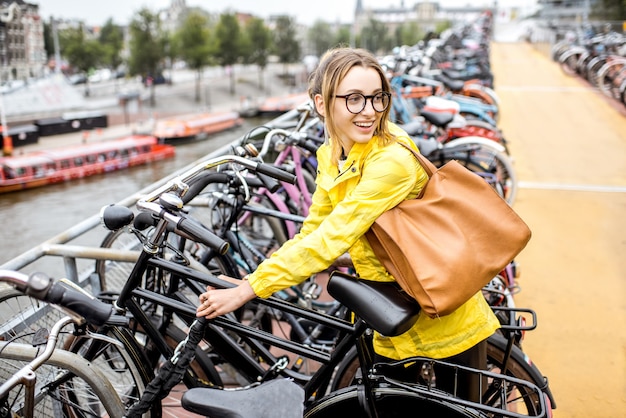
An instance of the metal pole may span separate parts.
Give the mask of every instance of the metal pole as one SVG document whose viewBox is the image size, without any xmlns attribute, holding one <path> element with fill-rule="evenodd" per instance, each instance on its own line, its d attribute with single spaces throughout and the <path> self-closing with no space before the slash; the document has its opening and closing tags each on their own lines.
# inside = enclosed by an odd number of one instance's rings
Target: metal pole
<svg viewBox="0 0 626 418">
<path fill-rule="evenodd" d="M 52 16 L 50 19 L 52 24 L 52 28 L 53 40 L 55 55 L 55 73 L 61 73 L 61 60 L 59 43 L 57 27 L 56 21 Z"/>
<path fill-rule="evenodd" d="M 4 104 L 3 96 L 4 96 L 1 92 L 0 94 L 0 123 L 2 127 L 2 143 L 3 153 L 4 153 L 8 144 L 7 142 L 8 130 L 6 119 Z M 12 148 L 12 143 L 11 146 Z"/>
</svg>

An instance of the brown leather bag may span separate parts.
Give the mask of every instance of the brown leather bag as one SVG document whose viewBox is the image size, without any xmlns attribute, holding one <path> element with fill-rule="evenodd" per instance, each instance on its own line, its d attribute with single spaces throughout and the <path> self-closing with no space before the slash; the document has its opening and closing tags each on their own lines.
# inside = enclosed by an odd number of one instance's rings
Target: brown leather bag
<svg viewBox="0 0 626 418">
<path fill-rule="evenodd" d="M 423 311 L 432 317 L 450 314 L 472 297 L 523 250 L 532 235 L 529 227 L 483 178 L 467 169 L 456 161 L 450 161 L 438 169 L 422 155 L 407 147 L 412 151 L 429 176 L 429 181 L 417 199 L 408 199 L 381 215 L 366 234 L 368 240 L 376 256 L 404 290 L 420 304 Z"/>
</svg>

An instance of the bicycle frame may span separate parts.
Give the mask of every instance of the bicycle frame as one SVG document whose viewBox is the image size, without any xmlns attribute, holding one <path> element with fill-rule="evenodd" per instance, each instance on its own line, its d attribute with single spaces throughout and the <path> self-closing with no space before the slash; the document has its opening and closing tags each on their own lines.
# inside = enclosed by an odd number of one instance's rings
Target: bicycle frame
<svg viewBox="0 0 626 418">
<path fill-rule="evenodd" d="M 375 398 L 370 391 L 381 382 L 424 394 L 430 391 L 427 387 L 389 380 L 380 374 L 381 364 L 374 364 L 374 353 L 369 339 L 371 335 L 369 326 L 359 318 L 353 323 L 326 314 L 311 310 L 272 297 L 268 299 L 258 299 L 254 302 L 320 323 L 337 330 L 339 334 L 337 342 L 331 353 L 242 324 L 230 315 L 219 317 L 209 322 L 205 331 L 205 338 L 228 363 L 235 365 L 240 373 L 246 373 L 251 382 L 264 382 L 280 375 L 291 378 L 303 386 L 308 405 L 323 398 L 327 392 L 333 373 L 356 343 L 360 367 L 360 375 L 366 377 L 362 382 L 366 401 L 363 407 L 375 412 Z M 134 286 L 140 278 L 139 274 L 143 268 L 153 267 L 169 273 L 186 282 L 213 286 L 221 288 L 234 286 L 218 278 L 177 264 L 171 261 L 153 257 L 145 251 L 137 262 L 136 276 L 132 277 L 118 299 L 134 314 L 139 314 L 138 321 L 150 335 L 159 332 L 143 314 L 138 300 L 148 301 L 161 305 L 165 309 L 174 311 L 191 322 L 195 316 L 195 307 L 187 303 Z M 268 345 L 321 362 L 320 368 L 310 376 L 287 367 L 289 360 L 285 357 L 277 357 L 271 353 Z M 538 393 L 540 411 L 546 411 L 544 393 L 530 382 L 523 382 Z M 228 336 L 229 331 L 234 333 L 252 349 L 252 354 L 246 350 L 235 340 Z M 459 401 L 488 412 L 494 412 L 489 405 L 477 405 L 468 401 Z M 527 416 L 497 409 L 503 416 L 518 417 Z M 502 375 L 475 371 L 495 379 L 504 379 Z M 443 399 L 458 401 L 448 395 L 440 394 Z M 517 384 L 522 383 L 513 378 L 506 378 Z M 435 360 L 418 358 L 425 361 L 438 362 Z"/>
</svg>

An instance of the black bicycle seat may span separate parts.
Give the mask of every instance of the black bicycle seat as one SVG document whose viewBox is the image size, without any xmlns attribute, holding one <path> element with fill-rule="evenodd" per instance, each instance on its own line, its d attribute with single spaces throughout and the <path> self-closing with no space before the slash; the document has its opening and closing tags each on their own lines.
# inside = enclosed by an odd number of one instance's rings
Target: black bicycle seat
<svg viewBox="0 0 626 418">
<path fill-rule="evenodd" d="M 409 330 L 416 321 L 420 310 L 419 304 L 401 289 L 396 282 L 380 282 L 361 279 L 335 270 L 331 275 L 327 287 L 328 293 L 334 298 L 348 308 L 367 323 L 373 329 L 386 336 L 397 336 Z"/>
<path fill-rule="evenodd" d="M 181 399 L 181 405 L 185 410 L 213 418 L 247 418 L 251 417 L 264 418 L 302 418 L 304 411 L 304 390 L 294 382 L 288 379 L 278 378 L 255 386 L 238 389 L 191 388 L 184 393 Z"/>
</svg>

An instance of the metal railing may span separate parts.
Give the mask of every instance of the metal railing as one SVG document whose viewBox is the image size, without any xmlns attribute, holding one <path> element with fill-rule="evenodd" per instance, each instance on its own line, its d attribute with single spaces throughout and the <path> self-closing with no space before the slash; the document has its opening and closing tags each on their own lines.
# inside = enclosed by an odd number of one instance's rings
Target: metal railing
<svg viewBox="0 0 626 418">
<path fill-rule="evenodd" d="M 86 235 L 101 227 L 99 213 L 94 215 L 53 237 L 41 243 L 1 265 L 0 269 L 5 269 L 19 271 L 26 273 L 38 270 L 34 264 L 46 258 L 62 258 L 64 271 L 58 272 L 58 265 L 54 266 L 55 271 L 50 272 L 49 267 L 44 270 L 51 275 L 58 275 L 62 274 L 68 279 L 78 284 L 83 285 L 90 281 L 93 276 L 93 268 L 79 268 L 79 260 L 95 261 L 100 259 L 132 262 L 137 255 L 124 250 L 104 248 L 99 247 L 99 241 L 94 245 L 86 245 L 81 243 Z M 198 160 L 182 168 L 120 201 L 115 204 L 131 207 L 135 205 L 139 199 L 161 187 L 187 170 L 205 160 L 228 153 L 233 143 L 237 143 L 243 138 L 237 138 L 230 143 L 210 153 Z M 289 126 L 297 120 L 298 110 L 291 110 L 263 125 L 270 127 L 282 127 Z M 94 262 L 88 265 L 93 266 Z"/>
</svg>

